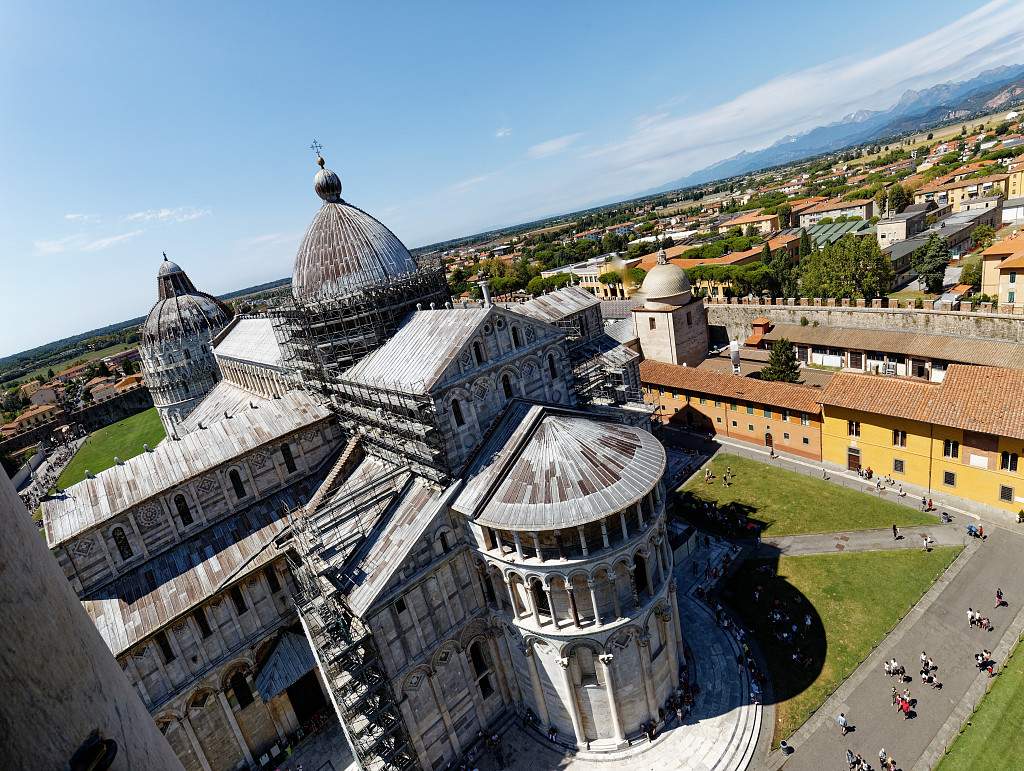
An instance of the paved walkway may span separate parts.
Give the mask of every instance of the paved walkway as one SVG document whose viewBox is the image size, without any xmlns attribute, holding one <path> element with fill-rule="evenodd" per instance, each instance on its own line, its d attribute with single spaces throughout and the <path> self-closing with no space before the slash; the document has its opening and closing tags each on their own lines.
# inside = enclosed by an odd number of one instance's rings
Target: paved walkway
<svg viewBox="0 0 1024 771">
<path fill-rule="evenodd" d="M 692 591 L 704 577 L 692 578 L 690 559 L 710 560 L 717 565 L 728 552 L 734 558 L 739 549 L 717 540 L 708 551 L 702 547 L 675 566 L 682 628 L 694 659 L 690 664 L 701 691 L 683 725 L 665 730 L 652 744 L 642 743 L 614 754 L 586 753 L 569 754 L 513 721 L 505 733 L 503 742 L 509 761 L 505 768 L 514 771 L 541 771 L 545 769 L 567 769 L 571 771 L 661 771 L 667 769 L 694 771 L 741 771 L 751 765 L 762 726 L 762 707 L 750 702 L 748 674 L 738 672 L 735 661 L 740 649 L 732 635 L 718 626 L 710 610 L 693 596 Z M 484 756 L 479 761 L 479 771 L 495 771 L 497 767 L 492 757 Z"/>
<path fill-rule="evenodd" d="M 786 536 L 764 539 L 759 551 L 759 556 L 771 556 L 778 552 L 784 555 L 794 556 L 840 552 L 853 552 L 923 548 L 922 536 L 929 536 L 932 546 L 965 545 L 969 538 L 962 527 L 951 524 L 930 526 L 920 526 L 900 528 L 900 540 L 894 540 L 891 529 L 883 529 L 817 534 Z"/>
<path fill-rule="evenodd" d="M 789 741 L 796 751 L 787 758 L 776 752 L 769 757 L 769 767 L 791 770 L 840 767 L 848 747 L 874 760 L 882 747 L 896 757 L 903 769 L 932 769 L 984 692 L 988 677 L 978 673 L 972 657 L 984 647 L 993 651 L 996 662 L 1002 663 L 1024 626 L 1024 574 L 1015 567 L 1024 544 L 1024 537 L 1002 533 L 986 542 L 972 541 L 949 569 L 897 627 Z M 894 656 L 916 680 L 908 686 L 918 701 L 915 718 L 905 721 L 891 706 L 891 687 L 896 683 L 882 673 L 882 662 Z M 925 650 L 939 666 L 937 674 L 944 687 L 940 691 L 920 686 L 917 674 L 920 651 Z M 986 633 L 968 626 L 965 613 L 969 605 L 989 615 L 996 629 Z M 847 737 L 841 737 L 833 719 L 842 711 L 857 729 Z M 993 609 L 995 587 L 1001 585 L 1010 603 L 1009 608 Z"/>
</svg>

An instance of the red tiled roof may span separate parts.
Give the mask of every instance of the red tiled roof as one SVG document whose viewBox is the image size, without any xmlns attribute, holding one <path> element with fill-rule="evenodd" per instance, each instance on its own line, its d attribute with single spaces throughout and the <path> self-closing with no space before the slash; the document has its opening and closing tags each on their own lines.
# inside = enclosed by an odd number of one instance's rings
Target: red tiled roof
<svg viewBox="0 0 1024 771">
<path fill-rule="evenodd" d="M 849 200 L 835 199 L 837 200 L 826 201 L 805 210 L 802 214 L 820 213 L 864 206 L 873 203 L 871 199 L 863 199 Z"/>
<path fill-rule="evenodd" d="M 663 386 L 696 394 L 703 394 L 815 414 L 820 414 L 821 408 L 817 401 L 820 390 L 809 386 L 790 383 L 762 381 L 757 379 L 713 371 L 709 369 L 689 367 L 647 360 L 640 364 L 641 382 L 645 385 Z"/>
</svg>

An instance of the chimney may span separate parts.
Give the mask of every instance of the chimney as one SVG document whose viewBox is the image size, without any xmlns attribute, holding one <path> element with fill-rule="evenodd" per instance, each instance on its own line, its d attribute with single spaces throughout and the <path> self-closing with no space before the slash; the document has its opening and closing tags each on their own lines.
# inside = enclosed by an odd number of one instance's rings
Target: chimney
<svg viewBox="0 0 1024 771">
<path fill-rule="evenodd" d="M 479 281 L 482 294 L 484 307 L 492 306 L 493 304 L 490 293 L 489 280 L 485 278 Z"/>
</svg>

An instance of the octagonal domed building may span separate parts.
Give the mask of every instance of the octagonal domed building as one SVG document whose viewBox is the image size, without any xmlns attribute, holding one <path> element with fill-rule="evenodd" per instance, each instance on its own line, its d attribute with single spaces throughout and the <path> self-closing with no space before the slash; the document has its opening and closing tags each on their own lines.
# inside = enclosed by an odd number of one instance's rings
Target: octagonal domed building
<svg viewBox="0 0 1024 771">
<path fill-rule="evenodd" d="M 198 403 L 214 386 L 220 378 L 212 347 L 213 338 L 228 325 L 233 316 L 231 309 L 215 297 L 197 289 L 182 268 L 165 257 L 158 272 L 158 299 L 150 311 L 142 327 L 140 349 L 143 379 L 151 393 L 167 435 L 175 437 L 177 425 L 188 416 Z"/>
</svg>

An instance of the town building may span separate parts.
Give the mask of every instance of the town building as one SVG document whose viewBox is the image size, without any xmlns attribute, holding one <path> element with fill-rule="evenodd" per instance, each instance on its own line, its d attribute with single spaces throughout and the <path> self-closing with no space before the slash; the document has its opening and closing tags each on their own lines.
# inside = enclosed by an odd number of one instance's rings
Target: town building
<svg viewBox="0 0 1024 771">
<path fill-rule="evenodd" d="M 834 219 L 838 217 L 855 218 L 867 220 L 872 218 L 874 203 L 871 199 L 851 200 L 836 199 L 819 203 L 803 211 L 799 217 L 799 225 L 806 228 L 817 224 L 824 218 Z"/>
<path fill-rule="evenodd" d="M 708 350 L 708 329 L 706 311 L 703 300 L 694 296 L 684 269 L 668 262 L 663 250 L 659 255 L 658 262 L 647 274 L 637 295 L 643 304 L 632 308 L 633 319 L 643 358 L 667 363 L 694 366 L 704 359 Z"/>
<path fill-rule="evenodd" d="M 55 404 L 59 401 L 60 386 L 55 382 L 46 383 L 33 390 L 29 397 L 30 402 L 34 405 Z"/>
<path fill-rule="evenodd" d="M 1019 461 L 1024 436 L 1018 408 L 1024 394 L 1024 371 L 992 367 L 951 365 L 942 384 L 844 373 L 837 374 L 819 396 L 823 408 L 822 455 L 824 462 L 847 469 L 871 468 L 876 475 L 889 475 L 894 479 L 930 491 L 938 491 L 1014 514 L 1024 507 L 1024 488 Z"/>
<path fill-rule="evenodd" d="M 745 232 L 750 230 L 759 235 L 767 235 L 778 230 L 780 226 L 780 220 L 778 214 L 763 214 L 760 209 L 744 213 L 721 224 L 721 228 L 739 227 Z"/>
<path fill-rule="evenodd" d="M 1024 296 L 1021 291 L 1024 287 L 1024 234 L 1019 234 L 997 241 L 981 252 L 982 266 L 981 292 L 996 301 L 1001 311 L 1013 313 L 1017 306 L 1024 305 Z"/>
<path fill-rule="evenodd" d="M 215 385 L 219 377 L 212 351 L 212 338 L 231 320 L 232 312 L 225 304 L 208 294 L 198 291 L 185 272 L 165 256 L 158 272 L 158 298 L 142 326 L 140 347 L 143 376 L 168 436 L 175 436 L 175 426 L 186 418 L 199 402 Z"/>
<path fill-rule="evenodd" d="M 980 177 L 970 177 L 942 184 L 935 182 L 923 186 L 914 193 L 915 204 L 934 200 L 938 205 L 952 204 L 952 211 L 956 213 L 962 210 L 966 201 L 994 196 L 1008 197 L 1008 174 L 991 174 Z"/>
<path fill-rule="evenodd" d="M 883 249 L 891 244 L 911 238 L 924 230 L 927 225 L 927 215 L 938 208 L 932 200 L 921 204 L 913 204 L 909 206 L 902 212 L 878 221 L 876 225 L 876 234 L 879 246 Z"/>
<path fill-rule="evenodd" d="M 55 419 L 62 411 L 59 407 L 53 404 L 34 405 L 23 412 L 10 422 L 0 427 L 0 431 L 5 436 L 16 434 Z"/>
</svg>

